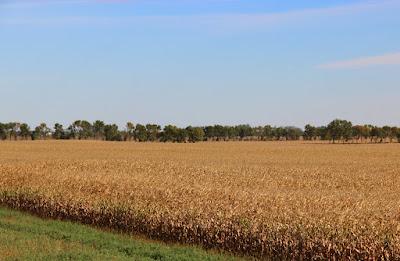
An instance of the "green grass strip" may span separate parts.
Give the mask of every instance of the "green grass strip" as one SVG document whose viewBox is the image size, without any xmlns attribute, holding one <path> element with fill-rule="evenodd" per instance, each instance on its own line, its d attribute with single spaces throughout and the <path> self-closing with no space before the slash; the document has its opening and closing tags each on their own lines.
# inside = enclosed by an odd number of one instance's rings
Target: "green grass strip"
<svg viewBox="0 0 400 261">
<path fill-rule="evenodd" d="M 144 240 L 114 233 L 99 230 L 83 225 L 63 221 L 45 220 L 23 213 L 5 208 L 0 207 L 0 260 L 211 260 L 239 260 L 237 258 L 216 253 L 208 252 L 196 247 L 173 245 Z"/>
</svg>

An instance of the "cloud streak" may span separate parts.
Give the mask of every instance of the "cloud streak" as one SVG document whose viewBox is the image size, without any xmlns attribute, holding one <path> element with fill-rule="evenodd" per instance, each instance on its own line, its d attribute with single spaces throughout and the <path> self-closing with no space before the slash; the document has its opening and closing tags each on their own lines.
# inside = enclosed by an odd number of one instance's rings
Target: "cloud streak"
<svg viewBox="0 0 400 261">
<path fill-rule="evenodd" d="M 128 0 L 50 0 L 30 0 L 10 1 L 11 0 L 7 1 L 0 2 L 0 8 L 11 8 L 15 9 L 22 8 L 29 8 L 38 6 L 49 5 L 64 4 L 68 5 L 85 4 L 106 3 L 128 3 L 132 1 Z"/>
<path fill-rule="evenodd" d="M 143 22 L 148 23 L 156 23 L 164 25 L 181 25 L 185 26 L 189 25 L 208 26 L 217 26 L 225 28 L 241 28 L 271 26 L 302 21 L 313 21 L 317 18 L 324 18 L 370 12 L 375 12 L 392 8 L 400 8 L 400 0 L 382 0 L 380 1 L 367 1 L 367 2 L 322 8 L 315 8 L 273 13 L 239 13 L 223 14 L 225 13 L 213 14 L 183 15 L 150 15 L 142 16 L 138 15 L 128 16 L 67 16 L 45 17 L 3 17 L 0 21 L 0 25 L 36 25 L 40 26 L 69 25 L 132 25 Z M 142 2 L 139 0 L 56 0 L 51 1 L 45 0 L 32 0 L 20 2 L 21 7 L 25 5 L 50 4 L 60 3 L 65 4 L 109 3 L 133 3 Z M 0 4 L 0 7 L 8 5 L 7 4 Z M 153 0 L 151 3 L 157 3 L 157 0 Z M 14 7 L 18 6 L 17 2 Z"/>
<path fill-rule="evenodd" d="M 368 67 L 388 65 L 400 65 L 400 52 L 395 52 L 377 56 L 364 57 L 355 59 L 340 61 L 324 64 L 318 66 L 318 68 L 325 69 L 356 69 Z"/>
</svg>

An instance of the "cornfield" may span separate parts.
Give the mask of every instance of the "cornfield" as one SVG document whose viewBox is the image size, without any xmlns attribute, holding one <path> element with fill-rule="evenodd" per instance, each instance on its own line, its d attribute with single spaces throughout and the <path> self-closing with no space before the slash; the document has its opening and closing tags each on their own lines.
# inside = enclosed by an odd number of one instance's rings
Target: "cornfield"
<svg viewBox="0 0 400 261">
<path fill-rule="evenodd" d="M 66 219 L 101 227 L 106 227 L 133 234 L 142 234 L 151 238 L 224 250 L 241 255 L 272 259 L 357 260 L 391 260 L 400 259 L 400 148 L 399 144 L 353 145 L 315 144 L 302 142 L 233 142 L 186 144 L 111 143 L 91 141 L 39 141 L 35 142 L 0 142 L 0 204 L 34 213 L 43 217 Z"/>
</svg>

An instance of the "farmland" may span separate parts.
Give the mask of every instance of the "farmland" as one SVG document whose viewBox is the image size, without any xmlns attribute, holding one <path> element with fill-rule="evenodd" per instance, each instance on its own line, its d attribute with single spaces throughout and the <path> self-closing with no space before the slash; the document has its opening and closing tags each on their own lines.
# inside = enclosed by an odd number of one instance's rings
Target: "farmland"
<svg viewBox="0 0 400 261">
<path fill-rule="evenodd" d="M 168 260 L 172 261 L 181 260 L 214 261 L 241 260 L 230 256 L 217 255 L 211 252 L 206 252 L 200 249 L 190 246 L 168 245 L 125 235 L 121 235 L 107 231 L 103 231 L 75 223 L 53 220 L 45 220 L 32 216 L 28 214 L 4 208 L 0 208 L 0 260 L 4 261 L 19 260 L 37 260 L 43 261 L 47 260 L 51 261 L 58 260 L 95 260 L 141 260 L 145 261 L 158 260 Z"/>
<path fill-rule="evenodd" d="M 220 249 L 243 255 L 284 259 L 300 258 L 309 259 L 345 258 L 359 259 L 400 259 L 400 144 L 318 144 L 303 142 L 208 142 L 193 144 L 153 143 L 82 141 L 23 141 L 17 142 L 0 142 L 0 201 L 3 205 L 31 212 L 44 217 L 59 218 L 145 236 L 166 241 L 200 245 L 206 248 Z"/>
</svg>

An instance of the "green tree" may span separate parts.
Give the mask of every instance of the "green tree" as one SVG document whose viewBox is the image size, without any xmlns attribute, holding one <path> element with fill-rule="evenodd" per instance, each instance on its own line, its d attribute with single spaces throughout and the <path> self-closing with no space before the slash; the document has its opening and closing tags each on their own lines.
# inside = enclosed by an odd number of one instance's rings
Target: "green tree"
<svg viewBox="0 0 400 261">
<path fill-rule="evenodd" d="M 264 139 L 267 140 L 272 140 L 274 137 L 274 131 L 272 126 L 268 125 L 267 125 L 265 126 L 264 127 Z"/>
<path fill-rule="evenodd" d="M 213 140 L 216 135 L 215 133 L 215 129 L 214 126 L 206 126 L 204 129 L 205 135 L 208 140 Z"/>
<path fill-rule="evenodd" d="M 396 136 L 397 138 L 397 140 L 400 144 L 400 128 L 397 128 Z"/>
<path fill-rule="evenodd" d="M 250 125 L 246 124 L 244 125 L 239 125 L 235 128 L 237 128 L 238 134 L 241 140 L 245 139 L 244 138 L 253 136 L 253 130 Z"/>
<path fill-rule="evenodd" d="M 307 140 L 315 140 L 317 136 L 317 128 L 313 126 L 312 126 L 309 124 L 307 124 L 304 129 L 304 139 Z"/>
<path fill-rule="evenodd" d="M 69 134 L 69 137 L 73 139 L 77 139 L 78 137 L 80 121 L 76 121 L 70 125 L 67 129 Z"/>
<path fill-rule="evenodd" d="M 398 127 L 391 127 L 390 136 L 389 136 L 391 144 L 396 137 L 397 139 L 397 134 L 399 131 Z"/>
<path fill-rule="evenodd" d="M 264 140 L 264 127 L 260 126 L 256 126 L 258 127 L 254 127 L 252 130 L 252 132 L 253 136 L 257 137 L 257 140 Z"/>
<path fill-rule="evenodd" d="M 369 131 L 366 125 L 362 126 L 363 125 L 357 125 L 352 127 L 352 136 L 356 138 L 357 141 L 360 141 L 360 139 L 362 143 L 363 139 L 367 139 L 369 136 Z"/>
<path fill-rule="evenodd" d="M 73 125 L 72 123 L 68 129 L 70 133 L 71 136 L 76 139 L 77 138 L 81 140 L 82 139 L 88 139 L 92 137 L 93 137 L 93 128 L 90 122 L 89 122 L 85 120 L 78 120 L 73 123 Z"/>
<path fill-rule="evenodd" d="M 303 131 L 299 128 L 291 126 L 287 126 L 289 127 L 285 127 L 286 136 L 286 140 L 299 140 L 302 135 L 303 137 Z"/>
<path fill-rule="evenodd" d="M 205 133 L 203 129 L 203 128 L 198 127 L 194 127 L 190 126 L 186 128 L 187 133 L 188 137 L 188 141 L 191 142 L 195 143 L 196 142 L 203 141 L 204 139 Z"/>
<path fill-rule="evenodd" d="M 161 128 L 162 127 L 156 124 L 148 124 L 147 123 L 146 128 L 147 141 L 151 141 L 153 142 L 158 140 L 160 134 Z"/>
<path fill-rule="evenodd" d="M 32 140 L 37 139 L 47 139 L 47 138 L 51 133 L 51 132 L 50 128 L 48 128 L 46 123 L 41 123 L 40 125 L 35 128 L 34 132 L 32 132 L 31 137 L 32 135 Z"/>
<path fill-rule="evenodd" d="M 19 128 L 19 134 L 21 137 L 21 138 L 25 139 L 25 140 L 29 138 L 31 134 L 30 128 L 27 123 L 22 123 Z"/>
<path fill-rule="evenodd" d="M 373 126 L 371 125 L 364 125 L 363 128 L 364 126 L 362 133 L 363 138 L 366 140 L 370 139 L 371 137 L 371 133 Z M 371 140 L 372 142 L 372 139 Z"/>
<path fill-rule="evenodd" d="M 286 132 L 285 128 L 281 127 L 278 127 L 274 128 L 273 134 L 276 140 L 280 140 L 284 137 L 286 137 Z"/>
<path fill-rule="evenodd" d="M 382 128 L 377 126 L 373 126 L 371 130 L 371 140 L 372 138 L 376 141 L 374 142 L 378 142 L 378 139 L 381 144 L 383 141 L 384 135 L 385 135 L 383 130 Z"/>
<path fill-rule="evenodd" d="M 382 128 L 383 136 L 383 140 L 385 140 L 385 141 L 389 138 L 391 137 L 391 133 L 392 129 L 390 126 L 383 126 Z"/>
<path fill-rule="evenodd" d="M 54 126 L 53 138 L 58 140 L 61 139 L 65 139 L 65 132 L 63 126 L 64 125 L 62 125 L 58 123 L 57 122 Z"/>
<path fill-rule="evenodd" d="M 93 123 L 93 126 L 92 126 L 94 138 L 97 140 L 103 140 L 105 137 L 105 123 L 103 121 L 97 120 Z"/>
<path fill-rule="evenodd" d="M 162 134 L 161 139 L 164 143 L 165 142 L 169 141 L 174 142 L 178 141 L 179 129 L 178 127 L 172 125 L 169 125 L 165 126 Z"/>
<path fill-rule="evenodd" d="M 5 125 L 6 134 L 8 135 L 9 140 L 13 140 L 11 139 L 17 140 L 19 129 L 20 124 L 16 122 L 10 122 L 6 124 Z"/>
<path fill-rule="evenodd" d="M 226 139 L 228 135 L 227 131 L 225 127 L 221 125 L 215 125 L 214 128 L 214 134 L 217 140 L 217 141 L 224 140 Z"/>
<path fill-rule="evenodd" d="M 131 122 L 127 122 L 126 127 L 126 140 L 130 141 L 135 138 L 135 125 Z"/>
<path fill-rule="evenodd" d="M 90 122 L 86 121 L 87 120 L 82 120 L 80 124 L 79 138 L 82 139 L 88 139 L 92 137 L 93 137 L 93 128 Z"/>
<path fill-rule="evenodd" d="M 104 129 L 105 139 L 108 141 L 122 141 L 122 137 L 121 133 L 120 133 L 117 125 L 115 124 L 107 125 L 105 125 Z"/>
<path fill-rule="evenodd" d="M 227 128 L 228 138 L 231 140 L 236 140 L 238 136 L 239 136 L 236 128 L 232 126 L 228 126 Z"/>
<path fill-rule="evenodd" d="M 330 140 L 331 138 L 328 130 L 326 126 L 319 126 L 321 127 L 317 127 L 316 133 L 317 131 L 317 137 L 322 140 Z"/>
<path fill-rule="evenodd" d="M 334 143 L 336 142 L 334 141 L 345 139 L 343 140 L 347 141 L 351 138 L 352 134 L 352 123 L 348 121 L 344 120 L 337 119 L 333 121 L 327 126 L 328 131 L 333 142 Z"/>
<path fill-rule="evenodd" d="M 180 143 L 186 142 L 188 138 L 188 134 L 186 130 L 187 129 L 178 128 L 177 136 L 176 137 L 176 141 Z"/>
<path fill-rule="evenodd" d="M 135 139 L 140 142 L 143 142 L 147 141 L 147 131 L 146 126 L 145 126 L 141 124 L 137 124 L 135 128 Z"/>
<path fill-rule="evenodd" d="M 6 125 L 2 123 L 0 123 L 0 139 L 3 140 L 7 139 L 7 134 Z"/>
</svg>

